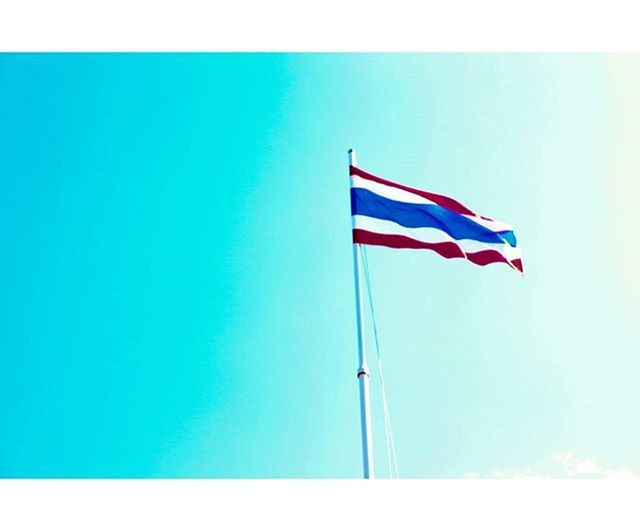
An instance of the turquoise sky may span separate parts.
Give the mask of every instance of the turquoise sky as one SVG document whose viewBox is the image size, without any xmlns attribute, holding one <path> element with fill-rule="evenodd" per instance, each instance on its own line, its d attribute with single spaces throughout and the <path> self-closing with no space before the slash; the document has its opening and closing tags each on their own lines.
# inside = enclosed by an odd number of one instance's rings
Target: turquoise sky
<svg viewBox="0 0 640 531">
<path fill-rule="evenodd" d="M 372 248 L 368 251 L 389 400 L 401 477 L 536 475 L 564 476 L 590 462 L 600 471 L 640 471 L 639 385 L 638 271 L 620 250 L 615 238 L 638 231 L 637 214 L 623 218 L 618 207 L 639 175 L 634 161 L 640 122 L 628 118 L 627 98 L 635 98 L 639 59 L 598 55 L 432 54 L 0 55 L 0 477 L 360 477 L 361 469 L 356 345 L 346 149 L 356 147 L 361 167 L 386 178 L 455 197 L 481 213 L 513 224 L 523 251 L 524 279 L 501 264 L 482 268 L 427 252 Z M 372 384 L 377 474 L 386 475 L 384 436 L 376 372 Z"/>
</svg>

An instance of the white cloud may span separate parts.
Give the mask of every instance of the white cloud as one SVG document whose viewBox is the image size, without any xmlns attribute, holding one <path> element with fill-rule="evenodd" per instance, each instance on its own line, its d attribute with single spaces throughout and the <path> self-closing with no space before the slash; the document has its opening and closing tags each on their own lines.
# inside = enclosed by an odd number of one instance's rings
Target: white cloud
<svg viewBox="0 0 640 531">
<path fill-rule="evenodd" d="M 463 475 L 463 479 L 485 479 L 489 478 L 506 479 L 549 479 L 552 477 L 547 475 L 538 474 L 530 470 L 521 471 L 503 470 L 495 470 L 487 475 L 483 475 L 476 473 L 468 473 Z"/>
<path fill-rule="evenodd" d="M 636 479 L 640 478 L 638 474 L 633 471 L 625 469 L 609 469 L 590 459 L 582 458 L 578 457 L 575 453 L 570 451 L 553 455 L 554 462 L 560 466 L 560 472 L 549 475 L 545 474 L 537 473 L 529 469 L 516 471 L 512 470 L 495 470 L 487 475 L 475 473 L 468 473 L 463 475 L 463 478 L 493 478 L 516 479 L 540 479 L 563 478 L 595 478 L 618 479 Z"/>
<path fill-rule="evenodd" d="M 497 470 L 493 472 L 493 477 L 497 478 L 514 479 L 550 479 L 550 476 L 545 475 L 536 473 L 530 470 L 512 472 L 506 471 Z"/>
<path fill-rule="evenodd" d="M 561 466 L 566 476 L 570 478 L 597 478 L 620 479 L 630 479 L 639 477 L 630 470 L 620 469 L 609 469 L 592 460 L 580 458 L 572 452 L 555 454 L 554 460 Z"/>
</svg>

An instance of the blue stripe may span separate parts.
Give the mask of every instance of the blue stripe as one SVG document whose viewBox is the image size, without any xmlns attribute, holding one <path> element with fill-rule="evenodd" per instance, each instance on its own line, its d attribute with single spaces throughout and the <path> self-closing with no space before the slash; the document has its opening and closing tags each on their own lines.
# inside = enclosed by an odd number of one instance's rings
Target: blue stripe
<svg viewBox="0 0 640 531">
<path fill-rule="evenodd" d="M 406 228 L 430 227 L 442 230 L 457 240 L 468 239 L 486 243 L 502 243 L 507 242 L 513 246 L 517 245 L 513 231 L 495 232 L 462 215 L 435 204 L 416 204 L 406 203 L 389 199 L 362 188 L 351 188 L 351 197 L 352 215 L 361 215 L 384 220 L 392 221 Z"/>
<path fill-rule="evenodd" d="M 497 234 L 498 234 L 507 242 L 513 247 L 517 247 L 517 242 L 516 237 L 513 231 L 501 231 L 496 233 Z"/>
</svg>

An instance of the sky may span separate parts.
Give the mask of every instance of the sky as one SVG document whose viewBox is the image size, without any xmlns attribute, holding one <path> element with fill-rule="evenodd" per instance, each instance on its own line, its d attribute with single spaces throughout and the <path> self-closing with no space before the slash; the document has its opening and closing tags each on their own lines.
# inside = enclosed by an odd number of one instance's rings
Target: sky
<svg viewBox="0 0 640 531">
<path fill-rule="evenodd" d="M 640 56 L 544 54 L 259 54 L 3 54 L 0 62 L 0 477 L 67 477 L 358 478 L 362 474 L 347 150 L 355 147 L 361 168 L 390 180 L 454 197 L 482 214 L 512 224 L 523 251 L 524 278 L 500 263 L 482 268 L 461 260 L 446 260 L 431 252 L 369 247 L 368 256 L 387 393 L 401 478 L 511 477 L 624 477 L 640 475 L 639 244 L 637 206 L 640 160 Z M 371 388 L 376 475 L 388 476 L 378 375 L 372 362 Z M 367 346 L 374 361 L 371 321 L 367 315 Z"/>
</svg>

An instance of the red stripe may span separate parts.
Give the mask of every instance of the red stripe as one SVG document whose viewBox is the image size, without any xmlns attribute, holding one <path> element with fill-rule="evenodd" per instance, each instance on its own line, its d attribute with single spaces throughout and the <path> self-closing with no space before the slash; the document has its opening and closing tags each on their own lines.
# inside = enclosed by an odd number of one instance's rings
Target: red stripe
<svg viewBox="0 0 640 531">
<path fill-rule="evenodd" d="M 445 242 L 431 243 L 421 242 L 405 236 L 399 235 L 386 235 L 375 233 L 361 229 L 353 229 L 353 242 L 368 245 L 376 245 L 399 249 L 425 249 L 432 250 L 445 258 L 465 258 L 465 255 L 457 244 L 453 242 Z M 484 266 L 493 263 L 504 263 L 509 264 L 508 260 L 496 250 L 490 249 L 466 254 L 467 259 L 477 265 Z M 523 272 L 522 263 L 520 259 L 515 259 L 510 263 L 521 272 Z"/>
<path fill-rule="evenodd" d="M 485 250 L 472 253 L 467 253 L 468 260 L 478 265 L 484 266 L 493 263 L 501 262 L 509 265 L 509 263 L 516 269 L 522 273 L 523 273 L 523 267 L 521 259 L 515 259 L 510 262 L 500 253 L 495 250 L 491 249 L 489 250 Z"/>
<path fill-rule="evenodd" d="M 523 274 L 523 267 L 521 259 L 515 259 L 509 262 L 509 260 L 497 251 L 492 249 L 469 253 L 467 253 L 467 259 L 472 262 L 478 265 L 483 266 L 493 263 L 504 263 L 513 267 Z"/>
<path fill-rule="evenodd" d="M 511 263 L 523 274 L 524 274 L 522 260 L 520 259 L 514 259 Z"/>
<path fill-rule="evenodd" d="M 400 235 L 386 235 L 375 233 L 361 229 L 353 229 L 353 242 L 363 244 L 384 246 L 399 249 L 428 249 L 436 252 L 446 258 L 463 258 L 464 254 L 456 243 L 450 242 L 427 243 L 418 241 L 408 237 Z"/>
<path fill-rule="evenodd" d="M 478 265 L 483 266 L 493 263 L 500 262 L 505 263 L 509 263 L 507 259 L 503 255 L 497 251 L 492 249 L 489 249 L 471 253 L 467 253 L 467 258 L 472 262 Z"/>
<path fill-rule="evenodd" d="M 366 172 L 357 167 L 350 166 L 350 175 L 357 175 L 362 178 L 409 192 L 413 193 L 434 202 L 436 204 L 462 215 L 476 215 L 474 212 L 454 199 L 442 195 L 424 191 L 409 187 L 389 181 Z M 483 218 L 488 220 L 490 218 Z"/>
</svg>

